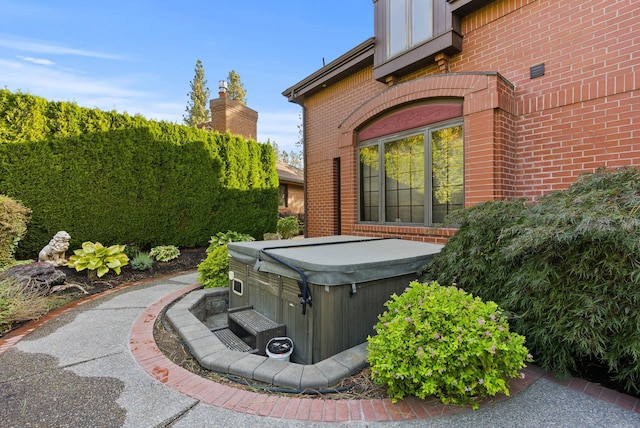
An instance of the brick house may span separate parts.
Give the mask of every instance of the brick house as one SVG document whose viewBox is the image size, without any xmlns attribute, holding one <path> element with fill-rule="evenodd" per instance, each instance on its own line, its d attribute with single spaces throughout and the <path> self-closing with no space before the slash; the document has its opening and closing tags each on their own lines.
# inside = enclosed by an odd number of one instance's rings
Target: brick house
<svg viewBox="0 0 640 428">
<path fill-rule="evenodd" d="M 295 215 L 304 221 L 304 171 L 281 161 L 277 161 L 276 167 L 279 179 L 279 205 L 278 210 L 281 217 L 291 215 Z"/>
<path fill-rule="evenodd" d="M 211 121 L 198 124 L 198 128 L 210 131 L 214 130 L 222 133 L 229 132 L 234 135 L 239 135 L 248 140 L 256 138 L 257 128 L 258 112 L 248 107 L 237 100 L 227 97 L 226 86 L 221 85 L 226 82 L 222 81 L 219 89 L 218 98 L 210 100 Z M 291 214 L 304 218 L 304 175 L 303 171 L 285 163 L 278 161 L 276 167 L 279 180 L 279 214 L 282 216 Z"/>
<path fill-rule="evenodd" d="M 456 230 L 440 224 L 448 212 L 484 201 L 514 197 L 535 198 L 543 193 L 568 187 L 580 174 L 602 167 L 638 166 L 640 162 L 640 54 L 640 10 L 633 0 L 588 0 L 576 1 L 530 0 L 374 0 L 374 36 L 284 91 L 288 100 L 303 106 L 306 180 L 307 236 L 342 234 L 369 236 L 399 236 L 409 239 L 444 243 Z"/>
</svg>

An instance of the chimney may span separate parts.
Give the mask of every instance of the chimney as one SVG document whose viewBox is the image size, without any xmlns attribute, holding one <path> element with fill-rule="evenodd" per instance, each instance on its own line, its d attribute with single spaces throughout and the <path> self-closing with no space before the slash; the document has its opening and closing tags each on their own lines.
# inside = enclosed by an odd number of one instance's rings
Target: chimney
<svg viewBox="0 0 640 428">
<path fill-rule="evenodd" d="M 227 81 L 223 80 L 220 80 L 219 83 L 219 98 L 226 98 L 227 91 L 228 85 Z"/>
<path fill-rule="evenodd" d="M 244 105 L 238 101 L 228 97 L 228 83 L 224 80 L 219 80 L 219 98 L 210 100 L 210 105 L 211 117 L 210 128 L 222 133 L 228 131 L 232 134 L 242 136 L 246 139 L 253 139 L 257 138 L 257 125 L 258 113 Z"/>
</svg>

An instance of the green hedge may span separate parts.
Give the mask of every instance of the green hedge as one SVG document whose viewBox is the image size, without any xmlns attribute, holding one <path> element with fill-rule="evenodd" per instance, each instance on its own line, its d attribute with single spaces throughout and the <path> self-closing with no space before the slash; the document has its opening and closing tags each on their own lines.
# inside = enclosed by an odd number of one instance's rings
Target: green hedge
<svg viewBox="0 0 640 428">
<path fill-rule="evenodd" d="M 0 192 L 19 200 L 32 211 L 29 228 L 18 249 L 18 258 L 33 258 L 58 230 L 66 230 L 72 237 L 71 248 L 78 248 L 83 241 L 99 241 L 106 245 L 117 243 L 135 243 L 144 247 L 169 244 L 184 247 L 206 246 L 210 237 L 219 231 L 234 230 L 258 236 L 276 229 L 278 180 L 275 165 L 275 157 L 270 146 L 226 134 L 214 133 L 170 123 L 149 121 L 141 117 L 80 107 L 72 103 L 50 102 L 34 96 L 0 90 Z"/>
<path fill-rule="evenodd" d="M 527 337 L 527 345 L 533 352 L 536 363 L 559 374 L 565 374 L 587 363 L 596 362 L 604 366 L 632 392 L 640 392 L 640 201 L 640 170 L 629 168 L 610 172 L 601 170 L 596 173 L 582 175 L 568 190 L 549 193 L 530 205 L 522 200 L 484 203 L 455 214 L 447 220 L 461 225 L 458 232 L 428 266 L 424 279 L 457 286 L 485 300 L 492 300 L 511 313 L 510 325 L 519 333 Z"/>
</svg>

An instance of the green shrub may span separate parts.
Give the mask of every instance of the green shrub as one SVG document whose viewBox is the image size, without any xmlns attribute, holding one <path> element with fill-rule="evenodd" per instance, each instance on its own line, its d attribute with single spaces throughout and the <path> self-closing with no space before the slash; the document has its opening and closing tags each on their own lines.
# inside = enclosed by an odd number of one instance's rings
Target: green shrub
<svg viewBox="0 0 640 428">
<path fill-rule="evenodd" d="M 177 247 L 172 245 L 166 246 L 157 246 L 151 249 L 149 255 L 157 260 L 155 261 L 166 262 L 172 260 L 180 256 L 180 251 Z"/>
<path fill-rule="evenodd" d="M 139 246 L 135 244 L 126 244 L 124 251 L 125 255 L 127 256 L 129 260 L 133 260 L 136 256 L 142 252 Z"/>
<path fill-rule="evenodd" d="M 298 235 L 300 231 L 300 224 L 299 220 L 297 216 L 286 216 L 278 219 L 277 226 L 277 231 L 283 239 L 290 239 Z"/>
<path fill-rule="evenodd" d="M 98 277 L 104 276 L 109 270 L 113 270 L 116 274 L 120 274 L 122 267 L 128 264 L 129 259 L 124 252 L 125 245 L 113 245 L 109 247 L 105 247 L 100 243 L 84 242 L 81 249 L 74 250 L 74 255 L 69 257 L 68 261 L 65 265 L 80 271 L 88 269 L 89 277 L 95 273 Z"/>
<path fill-rule="evenodd" d="M 0 281 L 0 336 L 9 331 L 15 323 L 35 319 L 45 314 L 50 309 L 48 305 L 46 291 L 35 288 L 27 288 L 10 279 L 5 279 Z"/>
<path fill-rule="evenodd" d="M 210 252 L 218 246 L 227 244 L 230 242 L 239 242 L 256 241 L 251 235 L 243 233 L 232 231 L 230 230 L 226 232 L 219 232 L 214 236 L 212 236 L 209 242 L 210 246 L 208 247 L 207 252 Z"/>
<path fill-rule="evenodd" d="M 559 375 L 567 375 L 585 362 L 595 362 L 607 368 L 616 381 L 623 382 L 629 392 L 640 392 L 640 313 L 637 309 L 640 301 L 640 173 L 635 167 L 610 172 L 603 170 L 581 176 L 567 190 L 550 193 L 529 204 L 518 201 L 493 202 L 478 205 L 454 214 L 447 221 L 460 224 L 460 229 L 426 268 L 424 279 L 448 283 L 456 282 L 458 286 L 486 300 L 493 300 L 512 315 L 511 328 L 527 337 L 527 346 L 536 354 L 536 364 Z"/>
<path fill-rule="evenodd" d="M 225 133 L 211 132 L 177 124 L 147 120 L 141 116 L 81 107 L 74 103 L 53 102 L 28 94 L 16 93 L 0 88 L 0 194 L 10 195 L 32 210 L 29 229 L 17 249 L 16 258 L 34 258 L 57 230 L 66 230 L 71 236 L 70 248 L 79 248 L 82 242 L 135 242 L 144 250 L 169 242 L 181 248 L 206 246 L 208 237 L 218 231 L 239 230 L 258 236 L 277 228 L 278 182 L 275 156 L 271 146 Z M 79 194 L 95 196 L 79 199 Z"/>
<path fill-rule="evenodd" d="M 16 248 L 21 238 L 25 235 L 31 211 L 13 199 L 0 194 L 0 268 L 9 265 L 14 258 Z"/>
<path fill-rule="evenodd" d="M 234 231 L 227 231 L 226 233 L 220 232 L 210 238 L 210 245 L 207 249 L 207 256 L 205 260 L 198 265 L 198 282 L 204 285 L 205 288 L 216 287 L 226 287 L 229 283 L 228 275 L 229 265 L 229 258 L 227 244 L 230 242 L 243 242 L 256 240 L 252 236 Z"/>
<path fill-rule="evenodd" d="M 229 285 L 228 273 L 229 265 L 229 260 L 227 244 L 223 244 L 215 247 L 213 250 L 209 252 L 205 260 L 198 265 L 198 282 L 203 284 L 204 288 L 219 287 L 225 287 Z"/>
<path fill-rule="evenodd" d="M 149 253 L 143 252 L 139 252 L 132 260 L 131 258 L 129 264 L 132 269 L 142 271 L 148 270 L 152 268 L 154 261 L 153 257 Z"/>
<path fill-rule="evenodd" d="M 368 338 L 368 359 L 371 366 L 372 379 L 377 383 L 386 385 L 393 401 L 412 395 L 423 399 L 429 396 L 437 396 L 443 403 L 462 404 L 472 403 L 474 408 L 478 407 L 477 400 L 503 393 L 509 395 L 507 379 L 519 376 L 520 371 L 531 358 L 524 344 L 525 338 L 509 331 L 507 320 L 494 302 L 485 302 L 455 287 L 443 287 L 434 282 L 427 284 L 412 282 L 401 296 L 394 294 L 386 304 L 387 310 L 379 317 L 379 321 L 375 327 L 377 334 Z"/>
</svg>

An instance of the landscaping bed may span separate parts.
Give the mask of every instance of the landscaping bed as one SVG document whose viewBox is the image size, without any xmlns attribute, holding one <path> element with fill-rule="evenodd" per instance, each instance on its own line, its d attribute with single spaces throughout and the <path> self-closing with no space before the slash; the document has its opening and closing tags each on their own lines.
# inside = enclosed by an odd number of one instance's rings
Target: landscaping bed
<svg viewBox="0 0 640 428">
<path fill-rule="evenodd" d="M 90 294 L 95 294 L 118 286 L 124 284 L 138 281 L 166 274 L 189 270 L 195 270 L 200 262 L 204 260 L 206 256 L 206 248 L 193 248 L 191 249 L 181 249 L 179 257 L 175 259 L 165 262 L 154 261 L 152 268 L 144 271 L 132 269 L 130 265 L 127 265 L 122 268 L 120 274 L 110 271 L 101 278 L 90 279 L 87 274 L 87 270 L 78 272 L 74 269 L 65 266 L 57 268 L 66 274 L 67 278 L 66 282 L 78 284 L 84 288 Z M 74 292 L 79 290 L 72 288 L 67 291 Z"/>
</svg>

